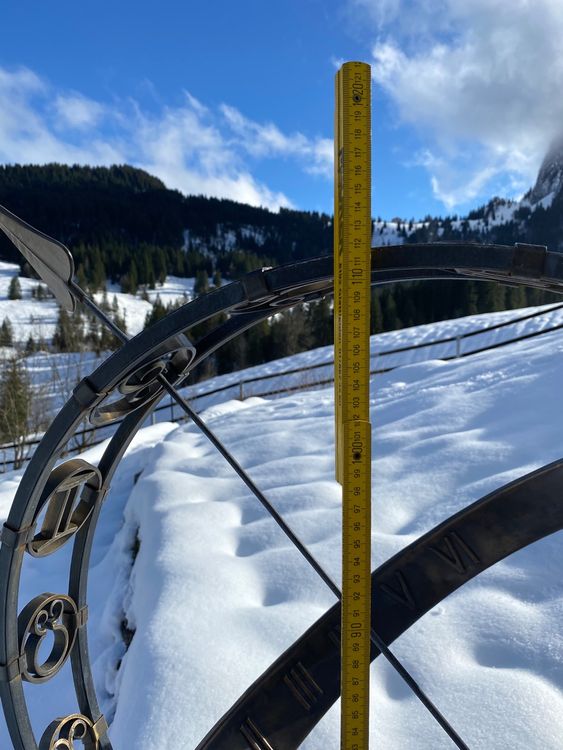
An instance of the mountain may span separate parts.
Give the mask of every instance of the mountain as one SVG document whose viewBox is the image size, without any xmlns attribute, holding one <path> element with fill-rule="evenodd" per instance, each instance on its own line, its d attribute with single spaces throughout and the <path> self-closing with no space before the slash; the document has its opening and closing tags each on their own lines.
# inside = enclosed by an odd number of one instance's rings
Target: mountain
<svg viewBox="0 0 563 750">
<path fill-rule="evenodd" d="M 399 242 L 423 242 L 445 240 L 464 240 L 510 244 L 517 242 L 528 242 L 532 244 L 543 244 L 553 251 L 563 251 L 563 135 L 552 143 L 541 165 L 535 185 L 518 201 L 495 197 L 486 204 L 472 211 L 465 217 L 426 218 L 420 222 L 395 220 L 391 222 L 376 221 L 374 231 L 374 243 L 378 242 L 378 234 L 384 244 Z"/>
<path fill-rule="evenodd" d="M 169 189 L 155 177 L 131 166 L 93 167 L 51 165 L 0 166 L 0 203 L 39 229 L 69 245 L 75 259 L 78 283 L 92 292 L 119 291 L 154 305 L 146 320 L 150 324 L 167 312 L 157 294 L 168 276 L 193 279 L 191 287 L 195 295 L 263 265 L 274 265 L 331 253 L 333 244 L 332 216 L 320 213 L 283 209 L 276 213 L 224 199 L 190 196 Z M 511 244 L 518 241 L 549 245 L 550 249 L 563 251 L 563 150 L 554 146 L 546 157 L 534 188 L 519 202 L 495 198 L 465 216 L 427 217 L 421 221 L 373 221 L 373 245 L 459 240 Z M 380 288 L 373 295 L 372 332 L 378 332 L 468 315 L 558 301 L 557 297 L 537 290 L 506 287 L 492 283 L 456 282 L 418 282 Z M 222 349 L 215 362 L 218 373 L 331 342 L 332 330 L 330 304 L 324 302 L 260 326 L 246 338 Z M 4 235 L 0 239 L 0 260 L 21 264 L 23 276 L 32 273 Z"/>
<path fill-rule="evenodd" d="M 180 276 L 195 276 L 197 270 L 204 269 L 210 274 L 216 271 L 232 277 L 265 263 L 276 264 L 329 253 L 332 248 L 332 222 L 329 216 L 320 213 L 283 210 L 277 213 L 227 200 L 183 195 L 179 191 L 167 189 L 161 181 L 143 171 L 129 166 L 86 167 L 52 164 L 44 166 L 0 166 L 0 203 L 38 228 L 69 246 L 89 283 L 99 288 L 104 277 L 116 282 L 129 273 L 134 260 L 139 283 L 150 283 L 145 266 L 153 266 L 157 276 L 165 271 Z M 6 239 L 0 237 L 0 259 L 19 262 L 20 258 Z"/>
<path fill-rule="evenodd" d="M 555 196 L 559 194 L 563 187 L 563 135 L 554 140 L 545 157 L 540 168 L 536 183 L 534 187 L 528 195 L 529 199 L 532 204 L 537 204 L 543 201 L 551 195 Z"/>
</svg>

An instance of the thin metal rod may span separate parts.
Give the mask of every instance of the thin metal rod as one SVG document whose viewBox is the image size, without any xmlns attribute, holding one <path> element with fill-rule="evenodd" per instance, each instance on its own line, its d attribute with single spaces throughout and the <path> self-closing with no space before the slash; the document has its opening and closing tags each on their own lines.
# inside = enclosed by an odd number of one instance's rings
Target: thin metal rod
<svg viewBox="0 0 563 750">
<path fill-rule="evenodd" d="M 340 602 L 342 598 L 341 590 L 288 525 L 220 440 L 170 383 L 163 378 L 162 383 L 171 396 L 175 398 L 181 407 L 194 423 L 221 454 L 268 512 L 321 578 Z M 399 660 L 372 627 L 370 632 L 372 641 L 382 654 L 419 699 L 460 750 L 469 750 L 469 748 Z"/>
<path fill-rule="evenodd" d="M 164 375 L 159 375 L 158 380 L 165 389 L 225 459 L 263 506 L 290 540 L 320 577 L 340 602 L 342 597 L 341 590 L 288 525 L 220 440 L 191 407 L 174 386 L 167 381 Z M 397 672 L 460 750 L 469 750 L 469 748 L 425 693 L 412 676 L 372 627 L 371 632 L 371 640 L 390 664 Z M 126 343 L 130 338 L 87 296 L 79 286 L 72 282 L 70 288 L 84 305 L 109 328 L 120 341 Z"/>
<path fill-rule="evenodd" d="M 109 328 L 116 337 L 123 343 L 127 343 L 131 338 L 117 326 L 113 320 L 89 297 L 86 294 L 74 281 L 69 283 L 69 289 L 78 299 L 86 307 L 105 325 Z"/>
<path fill-rule="evenodd" d="M 287 524 L 283 518 L 220 440 L 172 385 L 164 379 L 163 385 L 169 393 L 177 402 L 198 428 L 220 453 L 272 517 L 281 529 L 313 568 L 336 597 L 340 599 L 341 593 L 337 585 L 310 552 L 305 545 Z"/>
</svg>

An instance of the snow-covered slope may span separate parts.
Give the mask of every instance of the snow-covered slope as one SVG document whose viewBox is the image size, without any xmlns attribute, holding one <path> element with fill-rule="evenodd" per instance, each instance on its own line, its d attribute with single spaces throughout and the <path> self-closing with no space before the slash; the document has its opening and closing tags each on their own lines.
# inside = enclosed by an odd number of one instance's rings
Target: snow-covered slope
<svg viewBox="0 0 563 750">
<path fill-rule="evenodd" d="M 182 750 L 193 747 L 211 725 L 286 646 L 334 602 L 332 596 L 222 460 L 192 425 L 160 424 L 142 431 L 120 467 L 102 514 L 91 566 L 89 639 L 99 699 L 112 724 L 110 734 L 116 750 Z M 563 376 L 562 335 L 554 333 L 464 359 L 405 364 L 372 380 L 374 518 L 373 523 L 373 566 L 378 565 L 439 522 L 495 488 L 562 455 L 563 424 L 557 413 Z M 559 533 L 515 555 L 471 582 L 429 613 L 395 643 L 394 648 L 474 750 L 557 750 L 563 731 L 563 639 L 559 631 L 563 610 L 563 589 L 558 583 L 563 537 Z M 331 388 L 302 392 L 270 401 L 257 398 L 214 405 L 202 414 L 334 578 L 340 579 L 340 494 L 333 478 L 333 401 Z M 372 745 L 383 750 L 449 750 L 451 743 L 389 668 L 380 659 L 372 668 Z M 53 716 L 74 710 L 68 670 L 64 679 L 26 691 L 39 736 Z M 63 591 L 66 550 L 43 560 L 25 559 L 21 604 L 42 590 Z M 308 750 L 338 749 L 338 709 L 336 705 L 302 746 Z M 20 474 L 9 474 L 0 479 L 0 509 L 5 516 Z M 415 339 L 417 331 L 392 333 L 395 347 Z M 121 635 L 121 622 L 136 632 L 126 654 Z M 100 457 L 101 447 L 83 455 L 91 461 Z M 132 560 L 136 537 L 140 543 L 138 555 Z"/>
<path fill-rule="evenodd" d="M 476 315 L 376 335 L 371 337 L 371 369 L 378 370 L 440 357 L 446 357 L 499 343 L 523 335 L 545 330 L 563 323 L 563 309 L 552 305 L 483 315 Z M 186 388 L 184 392 L 198 410 L 224 401 L 229 397 L 259 395 L 277 390 L 302 388 L 331 378 L 332 365 L 318 366 L 332 361 L 332 347 L 323 347 L 311 351 L 277 360 L 248 369 L 242 373 L 236 372 L 215 377 Z M 25 363 L 35 394 L 35 402 L 41 405 L 41 411 L 47 422 L 59 410 L 78 381 L 96 368 L 107 353 L 98 358 L 93 352 L 69 353 L 54 353 L 40 352 L 26 358 Z M 163 409 L 154 414 L 157 421 L 168 421 L 171 413 L 177 418 L 181 413 L 179 408 L 164 398 L 161 405 Z M 426 346 L 443 338 L 461 337 L 470 332 L 478 333 L 467 339 Z M 0 449 L 0 460 L 11 461 L 11 452 Z M 389 354 L 393 349 L 425 345 L 421 348 Z M 315 368 L 289 375 L 284 374 L 288 369 Z M 95 439 L 109 435 L 113 428 L 105 428 L 103 433 L 97 432 Z M 511 321 L 515 323 L 502 328 L 488 330 L 493 326 Z M 518 322 L 520 318 L 537 313 L 537 317 Z M 176 292 L 170 280 L 168 288 L 171 295 Z M 240 384 L 241 379 L 253 379 L 256 382 Z"/>
<path fill-rule="evenodd" d="M 20 273 L 19 265 L 0 261 L 0 324 L 7 316 L 12 324 L 15 342 L 25 344 L 30 334 L 37 340 L 42 339 L 49 342 L 55 331 L 58 315 L 58 306 L 53 298 L 38 300 L 32 296 L 33 290 L 40 286 L 47 292 L 46 286 L 37 280 L 19 277 L 22 294 L 22 299 L 8 300 L 8 291 L 11 279 Z M 108 284 L 107 289 L 108 298 L 111 303 L 115 294 L 121 314 L 125 317 L 128 332 L 132 335 L 139 333 L 144 327 L 145 318 L 158 294 L 164 305 L 173 302 L 193 299 L 194 279 L 169 276 L 162 285 L 158 284 L 156 289 L 147 291 L 150 302 L 142 299 L 140 291 L 135 295 L 121 293 L 117 285 Z M 95 295 L 97 301 L 101 302 L 103 294 Z"/>
</svg>

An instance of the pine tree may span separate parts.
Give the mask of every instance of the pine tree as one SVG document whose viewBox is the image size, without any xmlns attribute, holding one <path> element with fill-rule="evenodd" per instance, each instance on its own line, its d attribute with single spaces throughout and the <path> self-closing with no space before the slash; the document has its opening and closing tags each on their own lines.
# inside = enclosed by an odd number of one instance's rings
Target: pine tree
<svg viewBox="0 0 563 750">
<path fill-rule="evenodd" d="M 477 303 L 478 311 L 483 313 L 499 311 L 505 309 L 505 296 L 504 287 L 498 284 L 490 282 L 479 283 L 477 294 Z"/>
<path fill-rule="evenodd" d="M 87 279 L 84 268 L 83 264 L 79 264 L 76 274 L 76 282 L 83 290 L 87 290 L 89 285 Z"/>
<path fill-rule="evenodd" d="M 384 330 L 383 319 L 383 315 L 379 295 L 375 289 L 372 292 L 370 314 L 370 330 L 371 334 L 379 333 Z"/>
<path fill-rule="evenodd" d="M 79 351 L 82 347 L 83 340 L 82 325 L 82 321 L 72 320 L 66 310 L 60 308 L 57 324 L 53 338 L 52 343 L 55 350 L 61 352 L 72 352 Z"/>
<path fill-rule="evenodd" d="M 100 248 L 96 246 L 94 250 L 93 257 L 92 280 L 91 287 L 93 291 L 105 288 L 106 276 L 106 272 Z"/>
<path fill-rule="evenodd" d="M 101 344 L 100 323 L 94 316 L 88 317 L 88 324 L 86 336 L 86 340 L 90 347 L 95 351 L 98 356 L 101 352 Z"/>
<path fill-rule="evenodd" d="M 39 301 L 43 301 L 47 296 L 44 286 L 41 284 L 36 284 L 32 289 L 32 297 Z"/>
<path fill-rule="evenodd" d="M 125 293 L 136 294 L 138 287 L 138 273 L 136 264 L 134 260 L 132 260 L 128 273 L 121 277 L 121 291 Z"/>
<path fill-rule="evenodd" d="M 167 272 L 167 266 L 166 257 L 164 252 L 162 248 L 158 248 L 155 259 L 154 269 L 157 281 L 161 284 L 166 280 Z"/>
<path fill-rule="evenodd" d="M 207 272 L 204 268 L 203 270 L 198 270 L 196 276 L 194 284 L 194 294 L 198 296 L 205 293 L 209 290 L 209 281 Z"/>
<path fill-rule="evenodd" d="M 334 328 L 333 317 L 330 303 L 328 299 L 324 298 L 316 302 L 309 303 L 308 312 L 308 325 L 314 346 L 324 346 L 332 344 L 334 339 Z"/>
<path fill-rule="evenodd" d="M 384 331 L 388 331 L 400 329 L 402 327 L 402 323 L 398 315 L 396 303 L 393 294 L 392 290 L 386 289 L 383 294 L 381 302 Z"/>
<path fill-rule="evenodd" d="M 148 249 L 145 247 L 144 251 L 140 259 L 139 267 L 138 280 L 140 284 L 144 285 L 148 285 L 149 281 L 150 267 L 151 269 L 152 265 L 149 255 Z"/>
<path fill-rule="evenodd" d="M 22 293 L 21 286 L 19 281 L 18 276 L 13 276 L 9 284 L 8 297 L 11 300 L 18 300 L 22 299 Z"/>
<path fill-rule="evenodd" d="M 157 322 L 165 316 L 167 312 L 165 307 L 161 300 L 160 295 L 157 294 L 155 301 L 150 312 L 148 312 L 145 318 L 144 326 L 145 328 Z"/>
<path fill-rule="evenodd" d="M 123 333 L 127 333 L 126 311 L 120 312 L 119 307 L 117 311 L 112 316 L 112 318 L 117 327 L 120 328 Z M 121 342 L 115 337 L 113 337 L 113 342 L 111 348 L 114 349 L 120 346 Z"/>
<path fill-rule="evenodd" d="M 29 429 L 32 412 L 33 392 L 27 370 L 18 359 L 14 357 L 3 363 L 0 376 L 0 441 L 14 443 L 14 468 L 19 468 L 22 463 L 25 450 L 25 442 Z"/>
<path fill-rule="evenodd" d="M 25 346 L 25 351 L 26 355 L 30 355 L 36 352 L 37 350 L 37 345 L 34 338 L 32 334 L 30 333 Z"/>
<path fill-rule="evenodd" d="M 13 346 L 13 329 L 10 321 L 6 316 L 0 326 L 0 346 Z"/>
<path fill-rule="evenodd" d="M 506 295 L 506 306 L 510 309 L 522 308 L 527 305 L 526 294 L 526 290 L 522 287 L 507 287 L 505 291 Z"/>
</svg>

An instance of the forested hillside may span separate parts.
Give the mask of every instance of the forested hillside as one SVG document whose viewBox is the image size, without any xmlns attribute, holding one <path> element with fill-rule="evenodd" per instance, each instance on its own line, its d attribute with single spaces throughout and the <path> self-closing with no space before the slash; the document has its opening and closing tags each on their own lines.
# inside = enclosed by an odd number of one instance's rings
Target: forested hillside
<svg viewBox="0 0 563 750">
<path fill-rule="evenodd" d="M 184 196 L 177 191 L 167 189 L 161 181 L 140 170 L 127 166 L 83 167 L 52 164 L 45 166 L 0 166 L 0 203 L 42 231 L 55 237 L 70 247 L 76 260 L 78 274 L 85 277 L 92 288 L 100 289 L 106 278 L 114 282 L 125 280 L 129 292 L 138 284 L 152 283 L 167 273 L 183 276 L 195 276 L 198 270 L 206 270 L 210 277 L 217 271 L 232 278 L 266 262 L 277 264 L 328 253 L 332 245 L 331 217 L 315 213 L 282 210 L 278 213 L 229 201 L 197 196 Z M 17 252 L 3 236 L 0 240 L 0 259 L 20 262 Z"/>
<path fill-rule="evenodd" d="M 194 290 L 197 294 L 263 265 L 273 265 L 332 252 L 332 216 L 284 209 L 277 213 L 227 200 L 181 195 L 144 171 L 129 166 L 85 167 L 52 164 L 44 166 L 0 166 L 0 203 L 42 231 L 66 243 L 75 257 L 78 282 L 92 292 L 105 290 L 107 282 L 119 285 L 123 292 L 140 295 L 162 283 L 167 275 L 196 278 Z M 548 244 L 552 250 L 562 248 L 563 195 L 553 175 L 548 180 L 544 163 L 543 190 L 537 186 L 519 204 L 495 199 L 466 217 L 426 218 L 422 221 L 375 221 L 373 244 L 446 240 L 511 243 L 518 241 Z M 375 332 L 471 314 L 555 301 L 553 296 L 534 290 L 523 290 L 486 283 L 442 282 L 409 284 L 381 289 L 374 293 L 372 327 Z M 325 302 L 258 327 L 241 342 L 219 353 L 213 367 L 220 372 L 330 342 L 332 333 L 330 304 Z M 0 260 L 23 263 L 15 249 L 4 236 L 0 237 Z M 151 323 L 167 312 L 158 299 L 146 322 Z M 22 264 L 22 275 L 30 275 L 30 269 Z"/>
</svg>

